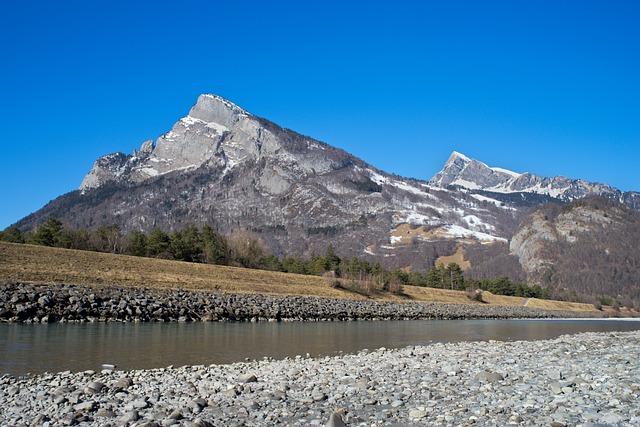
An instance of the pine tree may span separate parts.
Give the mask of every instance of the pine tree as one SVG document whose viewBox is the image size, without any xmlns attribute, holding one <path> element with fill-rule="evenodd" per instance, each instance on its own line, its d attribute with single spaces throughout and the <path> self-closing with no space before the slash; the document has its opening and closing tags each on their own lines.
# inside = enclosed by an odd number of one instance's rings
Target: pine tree
<svg viewBox="0 0 640 427">
<path fill-rule="evenodd" d="M 167 258 L 171 258 L 170 245 L 170 239 L 168 235 L 164 232 L 158 228 L 154 228 L 148 236 L 147 239 L 147 255 L 153 257 Z"/>
<path fill-rule="evenodd" d="M 192 262 L 199 262 L 203 258 L 202 241 L 200 233 L 196 227 L 192 225 L 190 225 L 179 231 L 172 233 L 170 237 L 170 249 L 174 259 Z"/>
<path fill-rule="evenodd" d="M 283 267 L 282 264 L 278 258 L 274 255 L 270 255 L 263 257 L 260 261 L 260 265 L 262 269 L 264 269 L 272 271 L 283 271 Z"/>
<path fill-rule="evenodd" d="M 46 246 L 55 246 L 58 242 L 63 229 L 63 224 L 58 220 L 54 218 L 50 218 L 39 226 L 33 236 L 33 243 Z"/>
<path fill-rule="evenodd" d="M 128 242 L 127 252 L 132 255 L 137 256 L 147 256 L 147 236 L 143 232 L 139 231 L 134 231 L 129 235 Z"/>
<path fill-rule="evenodd" d="M 334 271 L 338 276 L 340 273 L 340 267 L 341 261 L 340 257 L 336 255 L 333 245 L 329 245 L 326 252 L 326 256 L 328 271 Z"/>
<path fill-rule="evenodd" d="M 201 236 L 203 248 L 204 262 L 212 264 L 224 265 L 228 265 L 230 261 L 230 250 L 226 238 L 214 230 L 209 225 L 205 225 L 202 229 Z"/>
<path fill-rule="evenodd" d="M 314 255 L 316 256 L 312 256 L 311 260 L 309 263 L 308 270 L 310 274 L 317 275 L 321 275 L 329 270 L 329 264 L 326 257 L 320 256 Z"/>
<path fill-rule="evenodd" d="M 2 232 L 0 240 L 13 243 L 25 243 L 25 237 L 23 233 L 19 229 L 15 227 L 11 227 Z"/>
<path fill-rule="evenodd" d="M 427 286 L 433 288 L 440 288 L 443 286 L 442 279 L 442 275 L 440 269 L 436 267 L 432 267 L 428 272 L 426 282 L 427 280 Z"/>
<path fill-rule="evenodd" d="M 446 274 L 448 278 L 450 289 L 464 290 L 464 278 L 462 270 L 460 266 L 456 263 L 450 263 L 446 269 Z"/>
</svg>

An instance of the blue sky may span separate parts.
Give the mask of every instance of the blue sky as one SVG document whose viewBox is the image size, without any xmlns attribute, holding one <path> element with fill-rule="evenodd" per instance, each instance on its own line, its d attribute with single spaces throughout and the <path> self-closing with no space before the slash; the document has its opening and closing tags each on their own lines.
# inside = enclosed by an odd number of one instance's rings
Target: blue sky
<svg viewBox="0 0 640 427">
<path fill-rule="evenodd" d="M 502 1 L 390 2 L 200 2 L 38 1 L 5 3 L 0 18 L 0 131 L 2 148 L 0 229 L 12 223 L 61 194 L 76 188 L 96 157 L 114 151 L 129 152 L 147 138 L 156 138 L 187 112 L 200 92 L 221 94 L 254 113 L 347 150 L 385 170 L 407 176 L 430 178 L 454 149 L 495 166 L 548 175 L 563 175 L 610 183 L 625 190 L 640 190 L 640 25 L 640 7 L 636 1 L 553 1 L 527 2 Z"/>
</svg>

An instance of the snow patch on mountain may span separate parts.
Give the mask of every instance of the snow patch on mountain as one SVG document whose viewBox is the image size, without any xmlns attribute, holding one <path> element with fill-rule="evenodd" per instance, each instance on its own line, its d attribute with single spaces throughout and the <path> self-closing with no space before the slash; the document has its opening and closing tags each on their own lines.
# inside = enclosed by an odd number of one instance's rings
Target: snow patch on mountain
<svg viewBox="0 0 640 427">
<path fill-rule="evenodd" d="M 493 171 L 509 175 L 515 178 L 518 178 L 523 175 L 522 173 L 518 173 L 505 169 L 497 167 L 491 167 L 491 168 Z"/>
<path fill-rule="evenodd" d="M 507 239 L 491 235 L 483 232 L 475 231 L 469 229 L 458 225 L 448 225 L 443 227 L 447 235 L 452 238 L 469 238 L 476 239 L 482 242 L 507 242 Z"/>
</svg>

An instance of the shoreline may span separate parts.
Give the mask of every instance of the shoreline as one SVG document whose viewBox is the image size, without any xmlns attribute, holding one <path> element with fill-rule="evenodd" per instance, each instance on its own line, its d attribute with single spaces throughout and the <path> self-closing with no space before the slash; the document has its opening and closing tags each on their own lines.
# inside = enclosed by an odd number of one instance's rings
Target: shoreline
<svg viewBox="0 0 640 427">
<path fill-rule="evenodd" d="M 157 322 L 228 321 L 338 321 L 363 320 L 475 319 L 489 319 L 608 318 L 607 314 L 602 312 L 547 310 L 517 306 L 473 304 L 461 304 L 415 301 L 398 302 L 367 300 L 351 300 L 309 296 L 231 293 L 124 287 L 103 285 L 93 286 L 58 284 L 40 284 L 14 282 L 0 284 L 0 322 L 13 323 L 90 322 Z"/>
<path fill-rule="evenodd" d="M 389 350 L 384 348 L 352 354 L 314 358 L 300 357 L 206 366 L 200 365 L 142 370 L 42 374 L 19 378 L 0 376 L 0 425 L 7 425 L 62 425 L 199 426 L 324 425 L 336 410 L 348 426 L 419 425 L 586 425 L 590 423 L 625 426 L 640 424 L 640 374 L 637 357 L 640 352 L 640 331 L 629 332 L 583 333 L 536 341 L 487 341 L 440 343 Z"/>
</svg>

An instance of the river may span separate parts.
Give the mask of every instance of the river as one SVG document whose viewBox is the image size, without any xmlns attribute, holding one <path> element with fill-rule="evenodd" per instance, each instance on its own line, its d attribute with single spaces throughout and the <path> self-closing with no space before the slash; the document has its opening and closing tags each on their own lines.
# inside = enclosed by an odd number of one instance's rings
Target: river
<svg viewBox="0 0 640 427">
<path fill-rule="evenodd" d="M 598 332 L 640 330 L 640 321 L 608 320 L 572 320 L 449 320 L 393 321 L 243 323 L 103 323 L 26 325 L 22 324 L 0 324 L 0 374 L 22 375 L 28 373 L 56 372 L 67 370 L 78 371 L 91 369 L 99 370 L 102 363 L 116 364 L 119 369 L 138 369 L 199 364 L 228 363 L 266 357 L 282 358 L 308 354 L 312 356 L 327 355 L 382 347 L 393 348 L 437 342 L 450 342 L 476 340 L 532 340 L 552 338 L 560 335 L 591 331 Z"/>
</svg>

